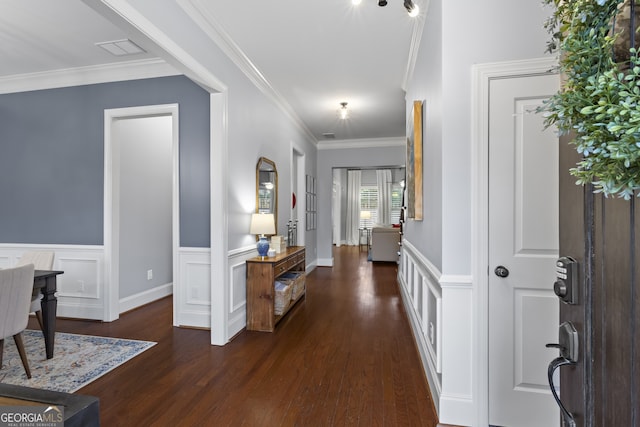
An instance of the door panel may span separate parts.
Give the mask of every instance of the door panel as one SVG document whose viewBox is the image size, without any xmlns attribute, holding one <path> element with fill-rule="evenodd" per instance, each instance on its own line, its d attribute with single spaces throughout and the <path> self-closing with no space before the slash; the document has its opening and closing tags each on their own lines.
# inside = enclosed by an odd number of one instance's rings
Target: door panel
<svg viewBox="0 0 640 427">
<path fill-rule="evenodd" d="M 559 412 L 548 387 L 546 364 L 558 355 L 556 350 L 546 348 L 544 344 L 557 341 L 558 313 L 558 300 L 552 289 L 558 252 L 558 165 L 557 136 L 550 130 L 544 130 L 543 117 L 535 112 L 536 108 L 558 89 L 559 79 L 557 75 L 538 75 L 491 80 L 490 84 L 489 127 L 489 418 L 491 425 L 517 427 L 559 425 Z M 504 266 L 509 272 L 507 277 L 499 277 L 493 272 L 497 266 Z"/>
<path fill-rule="evenodd" d="M 560 322 L 569 321 L 574 324 L 580 339 L 580 357 L 576 366 L 562 367 L 560 377 L 563 403 L 574 419 L 577 427 L 640 426 L 640 288 L 638 281 L 640 270 L 638 255 L 640 251 L 638 236 L 640 220 L 636 198 L 629 201 L 592 194 L 591 186 L 581 187 L 575 185 L 575 179 L 567 172 L 580 159 L 574 148 L 568 144 L 569 138 L 562 138 L 560 146 L 561 171 L 560 188 L 560 254 L 572 256 L 578 260 L 580 267 L 580 296 L 576 305 L 560 304 Z"/>
<path fill-rule="evenodd" d="M 560 211 L 560 255 L 573 257 L 578 263 L 580 287 L 578 298 L 578 305 L 560 304 L 560 322 L 570 321 L 578 332 L 579 340 L 579 351 L 581 355 L 588 354 L 590 343 L 589 332 L 591 323 L 589 312 L 585 312 L 585 306 L 584 302 L 590 298 L 592 274 L 591 269 L 591 259 L 585 256 L 586 248 L 590 245 L 590 241 L 585 234 L 585 230 L 590 227 L 593 221 L 593 210 L 584 208 L 593 204 L 593 195 L 586 188 L 575 185 L 575 178 L 569 174 L 569 170 L 579 161 L 579 157 L 575 149 L 567 143 L 569 138 L 565 136 L 560 139 L 559 151 L 560 175 L 559 189 Z M 564 405 L 573 415 L 578 426 L 585 426 L 585 408 L 592 405 L 592 395 L 587 390 L 590 386 L 590 365 L 585 362 L 585 357 L 579 357 L 577 365 L 560 367 L 561 397 Z"/>
</svg>

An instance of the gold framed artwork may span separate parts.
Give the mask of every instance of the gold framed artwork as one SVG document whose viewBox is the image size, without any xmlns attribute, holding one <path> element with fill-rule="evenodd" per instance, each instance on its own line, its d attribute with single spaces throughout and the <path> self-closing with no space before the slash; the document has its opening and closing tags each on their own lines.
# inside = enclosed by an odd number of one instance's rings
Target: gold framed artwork
<svg viewBox="0 0 640 427">
<path fill-rule="evenodd" d="M 407 122 L 407 142 L 406 147 L 407 151 L 406 160 L 406 195 L 407 217 L 410 219 L 419 220 L 423 220 L 423 185 L 422 154 L 423 149 L 422 132 L 423 125 L 422 120 L 423 101 L 414 101 L 411 114 Z"/>
</svg>

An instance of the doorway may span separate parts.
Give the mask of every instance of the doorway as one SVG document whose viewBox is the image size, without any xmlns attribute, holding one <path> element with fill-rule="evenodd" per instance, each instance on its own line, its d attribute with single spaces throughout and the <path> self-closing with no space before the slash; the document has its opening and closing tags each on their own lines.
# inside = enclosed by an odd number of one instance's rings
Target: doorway
<svg viewBox="0 0 640 427">
<path fill-rule="evenodd" d="M 557 406 L 551 397 L 546 375 L 547 362 L 557 356 L 557 350 L 545 348 L 545 344 L 555 342 L 558 322 L 558 299 L 552 291 L 555 274 L 555 262 L 558 257 L 558 162 L 557 137 L 551 129 L 544 130 L 543 117 L 534 111 L 545 99 L 557 91 L 559 82 L 558 75 L 543 74 L 495 79 L 490 84 L 489 129 L 489 334 L 489 424 L 503 426 L 552 426 L 558 424 L 559 414 Z"/>
<path fill-rule="evenodd" d="M 172 104 L 153 106 L 105 110 L 105 230 L 104 234 L 105 266 L 105 319 L 111 321 L 118 318 L 119 314 L 167 295 L 174 294 L 174 316 L 177 284 L 174 280 L 179 242 L 178 193 L 178 105 Z"/>
<path fill-rule="evenodd" d="M 373 226 L 378 225 L 389 226 L 400 223 L 400 216 L 402 209 L 405 176 L 406 172 L 404 166 L 376 166 L 372 167 L 341 167 L 332 169 L 332 244 L 337 247 L 344 245 L 366 245 Z M 357 178 L 348 178 L 353 171 L 357 174 Z M 383 216 L 382 211 L 386 212 Z"/>
<path fill-rule="evenodd" d="M 555 66 L 552 58 L 529 60 L 474 66 L 474 91 L 476 98 L 474 109 L 475 140 L 472 144 L 474 190 L 473 195 L 473 272 L 477 283 L 473 305 L 478 309 L 475 345 L 477 351 L 474 364 L 478 418 L 478 424 L 521 426 L 534 425 L 559 425 L 559 413 L 546 382 L 546 364 L 554 352 L 543 346 L 557 339 L 557 299 L 553 293 L 555 262 L 558 253 L 557 160 L 557 138 L 551 130 L 543 132 L 542 117 L 534 112 L 537 106 L 559 88 L 559 75 L 549 72 Z"/>
</svg>

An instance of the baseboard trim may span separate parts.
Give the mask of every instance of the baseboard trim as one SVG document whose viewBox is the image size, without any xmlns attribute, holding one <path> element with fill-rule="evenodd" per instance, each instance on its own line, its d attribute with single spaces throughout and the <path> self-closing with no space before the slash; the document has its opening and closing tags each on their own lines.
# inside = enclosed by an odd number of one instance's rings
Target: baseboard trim
<svg viewBox="0 0 640 427">
<path fill-rule="evenodd" d="M 119 310 L 120 314 L 129 311 L 173 294 L 173 283 L 169 283 L 130 296 L 119 300 Z"/>
<path fill-rule="evenodd" d="M 333 267 L 333 262 L 334 264 L 333 258 L 318 258 L 317 261 L 317 266 L 320 267 Z"/>
</svg>

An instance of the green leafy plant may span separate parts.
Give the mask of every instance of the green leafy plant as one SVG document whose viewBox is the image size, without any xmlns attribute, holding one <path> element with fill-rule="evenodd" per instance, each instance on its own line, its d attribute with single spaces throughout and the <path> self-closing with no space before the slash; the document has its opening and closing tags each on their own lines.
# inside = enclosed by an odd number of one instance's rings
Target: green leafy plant
<svg viewBox="0 0 640 427">
<path fill-rule="evenodd" d="M 622 47 L 623 53 L 622 58 L 613 56 L 620 50 L 620 41 L 626 37 L 631 39 L 629 29 L 616 29 L 616 22 L 624 19 L 623 11 L 628 12 L 629 4 L 623 0 L 544 0 L 544 3 L 555 7 L 554 13 L 544 25 L 552 37 L 547 46 L 549 52 L 560 51 L 559 67 L 564 79 L 562 89 L 548 100 L 541 109 L 546 115 L 545 122 L 547 126 L 555 125 L 561 134 L 573 133 L 571 142 L 582 156 L 582 160 L 570 171 L 577 179 L 577 184 L 593 184 L 596 191 L 629 199 L 640 186 L 640 64 L 637 49 L 627 44 Z"/>
</svg>

